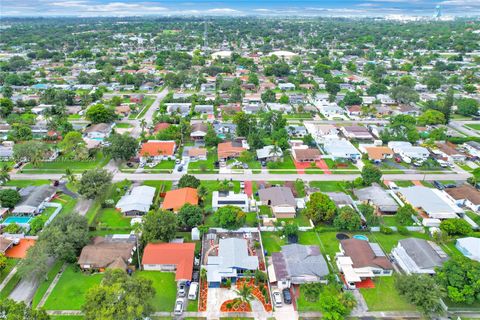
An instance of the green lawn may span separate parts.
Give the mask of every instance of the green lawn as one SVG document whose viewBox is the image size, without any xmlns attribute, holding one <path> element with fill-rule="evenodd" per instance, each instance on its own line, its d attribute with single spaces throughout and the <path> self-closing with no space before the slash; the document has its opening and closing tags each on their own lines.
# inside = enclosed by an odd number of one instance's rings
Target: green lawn
<svg viewBox="0 0 480 320">
<path fill-rule="evenodd" d="M 127 123 L 116 123 L 115 128 L 122 129 L 126 129 L 134 127 L 131 124 Z"/>
<path fill-rule="evenodd" d="M 87 160 L 83 161 L 73 160 L 65 160 L 59 159 L 54 161 L 48 162 L 40 162 L 37 166 L 33 166 L 33 164 L 29 163 L 22 169 L 23 174 L 24 173 L 34 172 L 39 173 L 64 173 L 67 168 L 72 170 L 73 173 L 78 173 L 95 168 L 100 168 L 104 166 L 108 163 L 110 159 L 108 156 L 104 156 L 103 152 L 98 152 L 95 159 Z"/>
<path fill-rule="evenodd" d="M 289 174 L 296 173 L 296 168 L 291 155 L 287 155 L 289 156 L 285 156 L 282 162 L 276 162 L 276 164 L 275 169 L 269 169 L 269 173 L 282 174 Z"/>
<path fill-rule="evenodd" d="M 19 261 L 20 260 L 16 259 L 7 258 L 5 268 L 1 271 L 0 272 L 0 283 L 3 281 L 10 272 L 16 265 Z"/>
<path fill-rule="evenodd" d="M 295 218 L 280 218 L 276 220 L 281 221 L 287 223 L 294 223 L 302 227 L 307 227 L 311 226 L 310 221 L 305 215 L 300 212 L 296 214 Z"/>
<path fill-rule="evenodd" d="M 7 298 L 13 290 L 17 285 L 21 279 L 18 273 L 13 276 L 0 293 L 0 301 Z"/>
<path fill-rule="evenodd" d="M 375 289 L 359 289 L 368 305 L 369 311 L 415 311 L 416 307 L 408 303 L 403 297 L 399 295 L 394 285 L 394 277 L 390 276 L 391 277 L 386 276 L 384 277 L 378 277 L 374 278 L 375 285 Z"/>
<path fill-rule="evenodd" d="M 49 180 L 10 180 L 4 185 L 9 186 L 14 186 L 20 188 L 22 188 L 30 186 L 38 186 L 51 183 L 51 181 Z"/>
<path fill-rule="evenodd" d="M 47 279 L 42 279 L 45 281 L 40 282 L 39 286 L 37 289 L 33 298 L 32 305 L 34 307 L 36 307 L 46 292 L 51 283 L 57 274 L 61 269 L 63 263 L 59 261 L 57 261 L 47 274 Z"/>
<path fill-rule="evenodd" d="M 273 252 L 280 252 L 281 248 L 281 246 L 286 244 L 286 242 L 284 238 L 280 238 L 280 233 L 278 232 L 262 232 L 261 234 L 263 246 L 266 251 L 270 254 Z"/>
<path fill-rule="evenodd" d="M 127 229 L 131 227 L 130 222 L 131 218 L 125 216 L 120 212 L 113 208 L 109 208 L 107 209 L 103 209 L 100 213 L 98 223 L 99 221 L 99 227 L 106 227 L 116 229 L 124 228 Z"/>
<path fill-rule="evenodd" d="M 339 250 L 339 242 L 336 238 L 337 231 L 319 231 L 317 233 L 320 239 L 320 248 L 322 253 L 331 257 L 332 261 L 334 261 L 335 254 L 340 251 Z"/>
<path fill-rule="evenodd" d="M 258 224 L 257 216 L 255 212 L 250 212 L 246 214 L 246 225 L 249 227 L 256 227 Z"/>
<path fill-rule="evenodd" d="M 399 187 L 407 187 L 414 186 L 413 182 L 406 180 L 402 181 L 394 181 L 395 184 Z"/>
<path fill-rule="evenodd" d="M 390 253 L 392 249 L 396 246 L 399 240 L 406 238 L 412 237 L 424 239 L 429 239 L 429 235 L 424 233 L 415 232 L 411 232 L 407 235 L 402 235 L 398 232 L 388 235 L 378 232 L 366 234 L 370 241 L 379 243 L 379 244 L 386 253 Z"/>
<path fill-rule="evenodd" d="M 342 181 L 313 181 L 308 184 L 312 187 L 317 188 L 322 192 L 345 192 L 345 183 Z"/>
<path fill-rule="evenodd" d="M 100 284 L 104 274 L 96 274 L 90 275 L 77 270 L 73 265 L 69 265 L 63 274 L 43 307 L 47 310 L 80 310 L 85 301 L 85 294 L 91 287 Z"/>
<path fill-rule="evenodd" d="M 152 280 L 154 288 L 156 292 L 155 296 L 151 298 L 152 306 L 153 304 L 154 311 L 166 311 L 170 312 L 173 311 L 176 297 L 176 290 L 175 273 L 171 272 L 145 271 L 137 271 L 133 276 L 140 277 Z"/>
<path fill-rule="evenodd" d="M 215 169 L 215 163 L 218 159 L 217 151 L 214 147 L 213 149 L 209 149 L 207 152 L 207 160 L 202 160 L 191 162 L 189 162 L 188 167 L 188 171 L 194 173 L 214 173 L 218 171 L 218 169 Z"/>
<path fill-rule="evenodd" d="M 473 124 L 466 124 L 465 126 L 471 129 L 475 130 L 480 131 L 480 124 L 474 123 L 476 124 L 471 123 Z"/>
</svg>

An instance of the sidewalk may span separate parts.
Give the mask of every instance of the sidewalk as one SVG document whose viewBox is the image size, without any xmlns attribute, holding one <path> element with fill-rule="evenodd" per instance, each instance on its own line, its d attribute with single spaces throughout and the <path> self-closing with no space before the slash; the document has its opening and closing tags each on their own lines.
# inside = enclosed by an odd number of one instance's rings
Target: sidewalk
<svg viewBox="0 0 480 320">
<path fill-rule="evenodd" d="M 16 273 L 17 271 L 17 267 L 15 266 L 5 278 L 1 284 L 0 285 L 0 290 L 1 292 L 4 288 L 13 277 Z"/>
<path fill-rule="evenodd" d="M 67 265 L 68 264 L 63 264 L 63 265 L 60 271 L 56 274 L 54 279 L 53 280 L 50 284 L 47 290 L 38 304 L 38 308 L 43 307 L 46 301 L 55 287 L 64 271 Z"/>
</svg>

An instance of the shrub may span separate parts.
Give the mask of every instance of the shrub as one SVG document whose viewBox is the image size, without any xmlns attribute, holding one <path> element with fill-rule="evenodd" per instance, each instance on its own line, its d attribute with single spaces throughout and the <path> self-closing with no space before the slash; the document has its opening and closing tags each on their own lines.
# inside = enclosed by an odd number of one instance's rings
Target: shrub
<svg viewBox="0 0 480 320">
<path fill-rule="evenodd" d="M 408 235 L 410 233 L 408 229 L 406 228 L 408 227 L 402 226 L 398 226 L 397 231 L 400 233 L 398 234 L 404 235 Z"/>
<path fill-rule="evenodd" d="M 394 231 L 391 228 L 384 225 L 383 225 L 381 226 L 380 227 L 380 232 L 387 235 L 392 234 L 393 234 Z"/>
</svg>

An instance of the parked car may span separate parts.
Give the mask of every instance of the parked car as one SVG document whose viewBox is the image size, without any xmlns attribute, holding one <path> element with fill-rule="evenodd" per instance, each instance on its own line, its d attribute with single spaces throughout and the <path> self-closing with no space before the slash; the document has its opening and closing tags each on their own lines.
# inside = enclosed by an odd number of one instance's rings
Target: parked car
<svg viewBox="0 0 480 320">
<path fill-rule="evenodd" d="M 23 164 L 23 162 L 19 161 L 21 162 L 16 163 L 13 167 L 15 169 L 16 169 L 20 168 Z"/>
<path fill-rule="evenodd" d="M 181 160 L 180 159 L 176 159 L 175 162 L 175 164 L 180 164 Z"/>
<path fill-rule="evenodd" d="M 458 186 L 455 184 L 445 184 L 444 187 L 447 188 L 455 188 Z"/>
<path fill-rule="evenodd" d="M 242 180 L 242 182 L 240 182 L 240 188 L 243 189 L 245 188 L 245 184 Z"/>
<path fill-rule="evenodd" d="M 183 170 L 183 165 L 179 165 L 177 169 L 178 172 L 182 172 Z"/>
<path fill-rule="evenodd" d="M 186 284 L 184 282 L 180 282 L 178 286 L 178 288 L 177 292 L 179 297 L 185 297 L 186 293 Z"/>
<path fill-rule="evenodd" d="M 282 290 L 283 298 L 283 299 L 285 303 L 286 304 L 290 304 L 292 303 L 292 299 L 290 291 L 288 288 L 286 288 Z"/>
<path fill-rule="evenodd" d="M 192 275 L 192 281 L 194 282 L 198 282 L 199 280 L 199 271 L 194 271 Z"/>
<path fill-rule="evenodd" d="M 197 299 L 198 283 L 196 282 L 192 282 L 190 285 L 188 295 L 188 299 L 191 300 L 195 300 Z"/>
<path fill-rule="evenodd" d="M 184 306 L 184 302 L 183 299 L 177 299 L 175 305 L 174 314 L 180 316 L 178 315 L 182 315 Z"/>
<path fill-rule="evenodd" d="M 272 292 L 272 298 L 275 307 L 281 307 L 282 305 L 282 300 L 280 292 L 277 290 L 276 290 Z"/>
<path fill-rule="evenodd" d="M 437 189 L 441 190 L 445 189 L 444 185 L 438 181 L 433 181 L 433 184 Z"/>
</svg>

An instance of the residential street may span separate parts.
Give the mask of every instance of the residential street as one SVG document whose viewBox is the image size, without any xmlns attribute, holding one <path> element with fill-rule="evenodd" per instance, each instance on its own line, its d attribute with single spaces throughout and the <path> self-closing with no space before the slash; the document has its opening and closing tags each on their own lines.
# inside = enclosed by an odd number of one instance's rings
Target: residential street
<svg viewBox="0 0 480 320">
<path fill-rule="evenodd" d="M 469 129 L 463 126 L 466 124 L 472 123 L 473 124 L 477 124 L 480 122 L 476 121 L 449 121 L 451 122 L 447 125 L 450 127 L 468 136 L 480 137 L 480 134 L 477 133 L 477 131 Z"/>
</svg>

